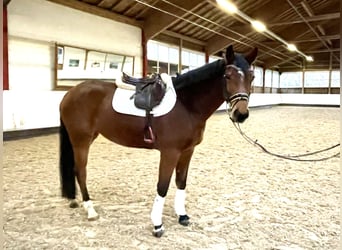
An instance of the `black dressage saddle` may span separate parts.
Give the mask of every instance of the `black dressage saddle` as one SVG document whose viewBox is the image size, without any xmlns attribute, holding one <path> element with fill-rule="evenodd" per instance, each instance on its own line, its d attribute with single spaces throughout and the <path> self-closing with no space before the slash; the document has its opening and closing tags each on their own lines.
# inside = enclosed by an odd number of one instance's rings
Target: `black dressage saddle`
<svg viewBox="0 0 342 250">
<path fill-rule="evenodd" d="M 156 74 L 151 77 L 138 78 L 132 77 L 124 73 L 123 72 L 122 78 L 122 82 L 133 85 L 136 87 L 134 95 L 130 98 L 133 99 L 134 97 L 134 103 L 137 108 L 144 109 L 146 112 L 146 124 L 144 134 L 144 141 L 148 143 L 153 143 L 155 138 L 151 126 L 151 117 L 154 116 L 150 114 L 153 108 L 160 104 L 166 92 L 166 83 L 162 81 L 162 80 L 159 74 Z"/>
<path fill-rule="evenodd" d="M 122 81 L 125 83 L 133 85 L 136 87 L 135 94 L 130 98 L 134 98 L 134 103 L 137 108 L 143 109 L 147 111 L 151 111 L 155 106 L 159 105 L 163 98 L 165 94 L 166 90 L 166 83 L 163 82 L 159 74 L 154 75 L 151 77 L 138 78 L 132 77 L 124 73 L 123 72 Z"/>
</svg>

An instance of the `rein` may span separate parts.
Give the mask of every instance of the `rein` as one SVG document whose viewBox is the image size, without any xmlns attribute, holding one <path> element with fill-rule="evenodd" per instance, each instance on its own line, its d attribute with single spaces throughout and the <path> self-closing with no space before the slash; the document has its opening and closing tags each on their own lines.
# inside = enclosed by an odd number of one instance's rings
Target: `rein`
<svg viewBox="0 0 342 250">
<path fill-rule="evenodd" d="M 340 143 L 337 144 L 327 148 L 315 151 L 308 153 L 296 155 L 283 155 L 271 152 L 264 146 L 260 144 L 257 140 L 254 140 L 243 132 L 238 123 L 233 123 L 233 125 L 247 142 L 257 147 L 263 151 L 263 152 L 276 157 L 288 160 L 304 162 L 316 162 L 323 161 L 340 156 L 340 152 L 337 153 L 326 157 L 311 159 L 301 159 L 301 157 L 305 157 L 314 155 L 331 150 L 341 145 L 340 144 Z"/>
</svg>

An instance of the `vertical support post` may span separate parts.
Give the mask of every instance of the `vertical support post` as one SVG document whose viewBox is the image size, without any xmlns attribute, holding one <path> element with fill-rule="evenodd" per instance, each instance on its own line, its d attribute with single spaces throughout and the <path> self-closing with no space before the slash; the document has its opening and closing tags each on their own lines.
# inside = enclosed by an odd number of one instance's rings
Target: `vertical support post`
<svg viewBox="0 0 342 250">
<path fill-rule="evenodd" d="M 271 82 L 270 91 L 271 95 L 273 92 L 273 72 L 275 71 L 271 70 Z"/>
<path fill-rule="evenodd" d="M 147 75 L 148 62 L 147 61 L 147 43 L 146 39 L 143 28 L 141 33 L 142 37 L 141 39 L 142 43 L 142 77 L 146 77 Z"/>
<path fill-rule="evenodd" d="M 182 55 L 183 45 L 183 41 L 180 37 L 179 42 L 179 54 L 178 69 L 178 73 L 180 73 L 181 75 L 182 69 Z"/>
<path fill-rule="evenodd" d="M 4 4 L 3 7 L 3 90 L 9 90 L 9 83 L 8 64 L 8 31 L 7 12 L 7 4 Z"/>
<path fill-rule="evenodd" d="M 57 77 L 58 67 L 58 47 L 57 43 L 55 43 L 54 56 L 54 64 L 53 69 L 54 67 L 54 81 L 53 86 L 54 84 L 54 90 L 56 90 L 58 85 L 57 80 L 58 82 L 58 75 Z"/>
<path fill-rule="evenodd" d="M 301 93 L 304 94 L 305 92 L 305 70 L 306 68 L 305 59 L 303 59 L 303 63 L 302 78 L 302 88 Z"/>
<path fill-rule="evenodd" d="M 280 83 L 280 79 L 281 73 L 278 69 L 278 78 L 277 89 L 276 93 L 281 93 Z"/>
<path fill-rule="evenodd" d="M 205 52 L 205 64 L 209 63 L 209 54 L 207 50 Z"/>
<path fill-rule="evenodd" d="M 265 67 L 263 67 L 262 82 L 263 82 L 262 85 L 262 93 L 265 93 L 265 71 L 266 73 Z"/>
<path fill-rule="evenodd" d="M 334 52 L 330 52 L 329 68 L 329 72 L 328 85 L 328 94 L 331 94 L 331 82 L 332 78 L 331 80 L 332 76 L 332 59 L 333 55 L 332 53 Z"/>
</svg>

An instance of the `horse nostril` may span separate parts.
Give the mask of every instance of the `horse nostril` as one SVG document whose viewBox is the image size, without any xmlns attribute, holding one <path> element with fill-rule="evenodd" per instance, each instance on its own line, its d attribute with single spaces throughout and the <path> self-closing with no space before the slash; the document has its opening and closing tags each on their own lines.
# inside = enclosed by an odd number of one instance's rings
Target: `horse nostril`
<svg viewBox="0 0 342 250">
<path fill-rule="evenodd" d="M 239 110 L 235 110 L 235 115 L 237 122 L 241 123 L 245 121 L 248 117 L 249 116 L 249 112 L 248 110 L 244 113 L 240 113 L 240 111 Z"/>
</svg>

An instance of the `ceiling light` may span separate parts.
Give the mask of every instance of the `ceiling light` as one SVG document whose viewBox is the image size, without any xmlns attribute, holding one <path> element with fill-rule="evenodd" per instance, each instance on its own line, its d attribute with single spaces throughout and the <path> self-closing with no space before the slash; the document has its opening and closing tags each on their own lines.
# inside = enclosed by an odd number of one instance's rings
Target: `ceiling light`
<svg viewBox="0 0 342 250">
<path fill-rule="evenodd" d="M 266 26 L 261 22 L 256 20 L 254 21 L 252 21 L 251 24 L 254 29 L 259 32 L 264 32 L 266 30 Z"/>
<path fill-rule="evenodd" d="M 277 40 L 286 46 L 287 46 L 288 50 L 291 51 L 296 52 L 305 58 L 308 62 L 314 61 L 312 57 L 305 54 L 297 49 L 297 48 L 294 44 L 290 44 L 282 38 L 276 34 L 269 30 L 267 28 L 265 24 L 259 21 L 253 19 L 241 11 L 237 9 L 236 5 L 235 5 L 228 0 L 216 0 L 217 3 L 220 8 L 224 11 L 230 14 L 235 14 L 251 24 L 254 29 L 259 32 L 263 32 L 268 35 Z"/>
<path fill-rule="evenodd" d="M 312 56 L 306 56 L 306 60 L 310 62 L 313 62 L 314 60 Z"/>
<path fill-rule="evenodd" d="M 287 46 L 288 50 L 293 51 L 297 51 L 297 49 L 295 45 L 293 44 L 288 44 Z"/>
<path fill-rule="evenodd" d="M 226 0 L 216 0 L 216 1 L 221 8 L 227 12 L 231 14 L 232 14 L 236 13 L 238 9 L 237 8 L 234 4 Z"/>
</svg>

